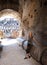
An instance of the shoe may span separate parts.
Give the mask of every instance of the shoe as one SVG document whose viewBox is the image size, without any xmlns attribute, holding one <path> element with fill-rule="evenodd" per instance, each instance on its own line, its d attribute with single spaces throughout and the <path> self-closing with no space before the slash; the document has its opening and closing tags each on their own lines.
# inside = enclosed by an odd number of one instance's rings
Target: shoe
<svg viewBox="0 0 47 65">
<path fill-rule="evenodd" d="M 28 57 L 31 58 L 31 56 Z"/>
<path fill-rule="evenodd" d="M 23 58 L 26 59 L 27 59 L 27 57 Z"/>
</svg>

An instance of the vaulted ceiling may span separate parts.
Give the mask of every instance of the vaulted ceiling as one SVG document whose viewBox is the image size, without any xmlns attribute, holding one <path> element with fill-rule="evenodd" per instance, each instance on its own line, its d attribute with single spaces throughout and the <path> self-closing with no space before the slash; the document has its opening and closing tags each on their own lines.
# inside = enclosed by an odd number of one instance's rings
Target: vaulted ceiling
<svg viewBox="0 0 47 65">
<path fill-rule="evenodd" d="M 17 11 L 18 11 L 19 7 L 19 0 L 0 0 L 0 10 L 7 9 L 13 9 Z"/>
</svg>

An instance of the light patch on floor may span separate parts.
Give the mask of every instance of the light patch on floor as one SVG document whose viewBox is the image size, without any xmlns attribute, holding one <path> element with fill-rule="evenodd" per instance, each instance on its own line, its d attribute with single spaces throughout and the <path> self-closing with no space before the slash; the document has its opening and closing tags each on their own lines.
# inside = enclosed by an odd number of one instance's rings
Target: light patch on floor
<svg viewBox="0 0 47 65">
<path fill-rule="evenodd" d="M 24 39 L 19 37 L 15 39 L 8 38 L 0 39 L 2 45 L 5 46 L 11 45 L 14 44 L 23 44 L 21 43 L 25 40 Z"/>
<path fill-rule="evenodd" d="M 18 43 L 16 39 L 12 39 L 7 38 L 0 40 L 3 42 L 1 44 L 4 46 L 6 46 Z"/>
</svg>

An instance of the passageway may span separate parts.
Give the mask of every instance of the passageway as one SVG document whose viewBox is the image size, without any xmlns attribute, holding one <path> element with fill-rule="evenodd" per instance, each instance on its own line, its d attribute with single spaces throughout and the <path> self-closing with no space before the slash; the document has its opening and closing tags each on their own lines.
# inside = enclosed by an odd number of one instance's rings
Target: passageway
<svg viewBox="0 0 47 65">
<path fill-rule="evenodd" d="M 0 61 L 0 65 L 41 65 L 39 64 L 47 65 L 47 0 L 0 0 L 0 56 L 1 54 L 0 58 L 1 56 Z M 25 60 L 24 58 L 26 53 L 26 51 L 28 48 L 28 43 L 30 46 L 29 45 L 30 50 L 28 50 L 31 57 L 31 58 Z M 31 45 L 31 49 L 30 47 Z"/>
</svg>

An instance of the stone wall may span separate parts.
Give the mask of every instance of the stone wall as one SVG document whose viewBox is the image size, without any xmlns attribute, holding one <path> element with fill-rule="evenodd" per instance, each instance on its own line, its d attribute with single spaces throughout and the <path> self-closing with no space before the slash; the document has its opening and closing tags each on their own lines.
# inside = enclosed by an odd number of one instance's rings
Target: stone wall
<svg viewBox="0 0 47 65">
<path fill-rule="evenodd" d="M 47 20 L 47 8 L 46 7 L 47 7 L 47 5 L 45 4 L 46 3 L 45 1 L 47 0 L 45 0 L 43 1 L 43 0 L 24 0 L 24 5 L 23 5 L 23 15 L 22 15 L 22 21 L 24 25 L 24 27 L 27 31 L 28 32 L 31 31 L 32 32 L 35 39 L 37 40 L 40 44 L 41 45 L 41 42 L 42 44 L 44 43 L 42 42 L 44 39 L 42 39 L 44 35 L 45 40 L 47 37 L 45 37 L 47 35 L 47 22 L 46 21 Z M 29 34 L 27 33 L 27 34 Z M 44 33 L 46 33 L 44 34 Z M 46 41 L 46 40 L 44 42 Z M 43 34 L 43 35 L 42 34 Z"/>
<path fill-rule="evenodd" d="M 34 59 L 35 58 L 37 61 L 41 61 L 40 60 L 41 55 L 44 50 L 43 47 L 44 49 L 44 45 L 46 48 L 47 42 L 47 0 L 24 0 L 23 12 L 22 21 L 22 22 L 24 26 L 23 28 L 26 30 L 26 35 L 25 33 L 27 39 L 28 37 L 29 30 L 31 33 L 32 31 L 33 37 L 33 45 L 30 52 L 31 53 L 31 57 L 32 55 Z M 44 63 L 44 65 L 45 65 L 45 64 Z"/>
</svg>

